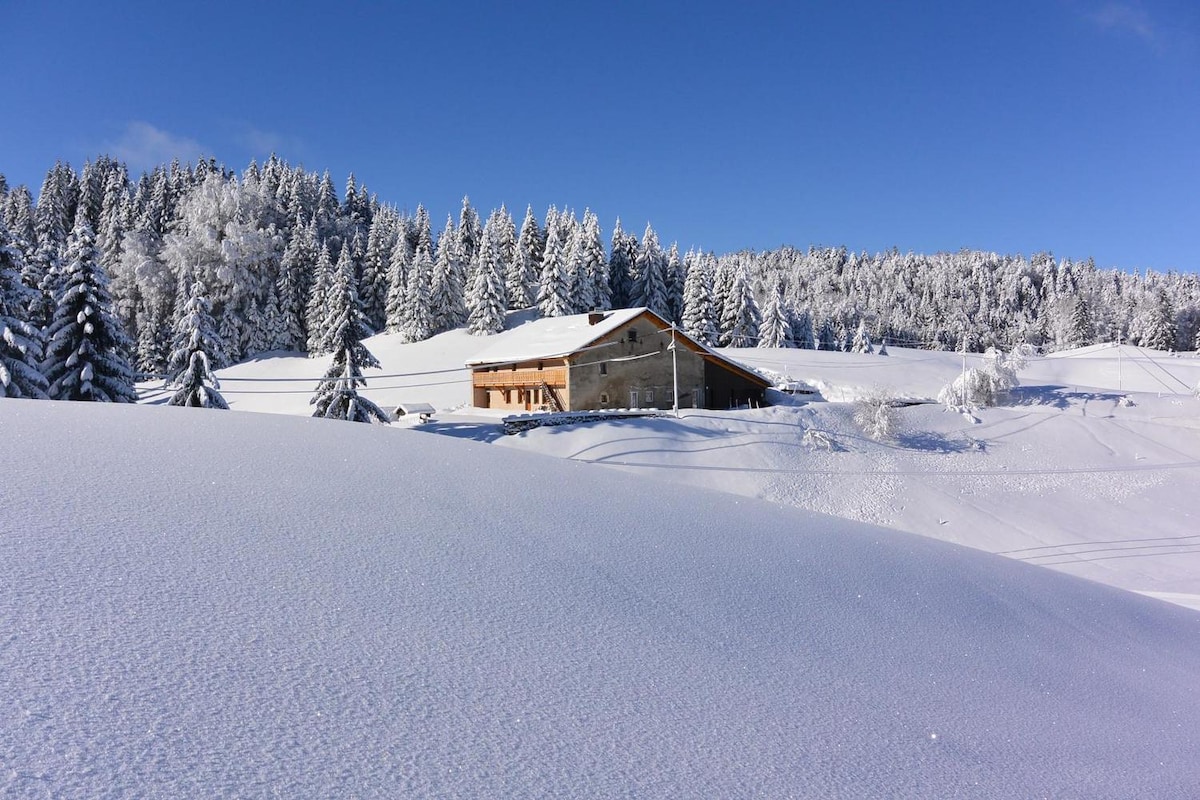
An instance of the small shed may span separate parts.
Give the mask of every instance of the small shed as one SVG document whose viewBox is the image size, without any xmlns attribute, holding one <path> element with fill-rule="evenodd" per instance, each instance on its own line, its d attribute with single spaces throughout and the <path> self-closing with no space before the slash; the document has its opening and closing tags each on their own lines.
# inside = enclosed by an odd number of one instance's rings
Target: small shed
<svg viewBox="0 0 1200 800">
<path fill-rule="evenodd" d="M 409 418 L 416 417 L 422 422 L 428 422 L 436 412 L 435 408 L 431 404 L 420 402 L 406 402 L 398 405 L 393 412 L 393 419 L 398 420 Z"/>
</svg>

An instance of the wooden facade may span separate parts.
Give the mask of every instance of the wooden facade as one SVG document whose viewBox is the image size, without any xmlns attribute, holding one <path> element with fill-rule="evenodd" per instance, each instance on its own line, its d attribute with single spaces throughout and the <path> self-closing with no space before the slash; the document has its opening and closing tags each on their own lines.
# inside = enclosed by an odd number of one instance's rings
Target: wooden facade
<svg viewBox="0 0 1200 800">
<path fill-rule="evenodd" d="M 544 409 L 553 410 L 569 410 L 569 370 L 566 359 L 560 359 L 530 361 L 504 365 L 479 366 L 472 369 L 473 403 L 476 407 L 532 411 Z"/>
<path fill-rule="evenodd" d="M 568 411 L 631 408 L 671 409 L 676 402 L 675 391 L 678 385 L 678 405 L 682 408 L 721 408 L 765 404 L 766 379 L 695 342 L 648 309 L 620 311 L 619 325 L 602 324 L 611 312 L 586 315 L 585 331 L 571 352 L 502 362 L 486 361 L 471 363 L 474 406 L 515 411 Z M 588 325 L 595 326 L 595 338 L 586 338 Z"/>
</svg>

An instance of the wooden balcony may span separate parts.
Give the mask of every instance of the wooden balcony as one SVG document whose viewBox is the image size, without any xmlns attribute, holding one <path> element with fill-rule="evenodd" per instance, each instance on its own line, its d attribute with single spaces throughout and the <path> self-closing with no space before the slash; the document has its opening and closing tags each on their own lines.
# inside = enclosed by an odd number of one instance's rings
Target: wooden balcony
<svg viewBox="0 0 1200 800">
<path fill-rule="evenodd" d="M 568 377 L 568 369 L 563 365 L 541 369 L 508 369 L 502 368 L 495 371 L 475 370 L 472 374 L 473 387 L 515 387 L 522 388 L 537 387 L 544 383 L 554 387 L 566 387 Z"/>
</svg>

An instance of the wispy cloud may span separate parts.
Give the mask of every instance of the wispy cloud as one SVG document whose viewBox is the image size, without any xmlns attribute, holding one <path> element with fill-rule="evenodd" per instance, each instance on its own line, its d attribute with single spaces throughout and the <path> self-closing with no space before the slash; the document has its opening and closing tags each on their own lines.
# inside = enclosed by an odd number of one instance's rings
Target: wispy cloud
<svg viewBox="0 0 1200 800">
<path fill-rule="evenodd" d="M 151 169 L 157 165 L 167 163 L 176 158 L 183 162 L 193 161 L 211 152 L 194 139 L 175 135 L 144 121 L 131 121 L 116 140 L 104 146 L 103 150 L 127 164 L 131 171 L 138 172 Z"/>
<path fill-rule="evenodd" d="M 1159 29 L 1144 8 L 1136 4 L 1124 2 L 1108 2 L 1097 10 L 1087 14 L 1088 19 L 1103 29 L 1131 33 L 1151 45 L 1161 45 Z"/>
</svg>

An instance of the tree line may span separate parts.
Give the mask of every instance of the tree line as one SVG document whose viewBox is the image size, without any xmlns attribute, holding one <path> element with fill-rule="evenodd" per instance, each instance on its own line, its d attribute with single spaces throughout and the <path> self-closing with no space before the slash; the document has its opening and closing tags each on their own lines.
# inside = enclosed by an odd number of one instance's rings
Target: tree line
<svg viewBox="0 0 1200 800">
<path fill-rule="evenodd" d="M 606 241 L 595 213 L 551 208 L 539 219 L 528 206 L 520 225 L 503 205 L 482 218 L 467 198 L 437 231 L 423 205 L 411 213 L 379 200 L 350 175 L 339 194 L 331 178 L 272 157 L 237 173 L 212 159 L 160 166 L 132 180 L 124 163 L 102 156 L 77 171 L 60 162 L 49 169 L 37 195 L 0 177 L 0 389 L 4 396 L 131 401 L 136 375 L 198 375 L 264 352 L 343 353 L 349 336 L 390 330 L 414 342 L 460 326 L 480 336 L 502 331 L 506 311 L 534 307 L 544 316 L 644 305 L 712 346 L 858 349 L 865 338 L 934 349 L 982 349 L 1026 343 L 1053 350 L 1118 340 L 1162 350 L 1200 349 L 1200 282 L 1193 273 L 1101 271 L 1092 262 L 965 250 L 953 253 L 858 253 L 839 246 L 716 254 L 662 245 L 651 224 L 638 236 L 616 223 Z"/>
</svg>

